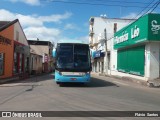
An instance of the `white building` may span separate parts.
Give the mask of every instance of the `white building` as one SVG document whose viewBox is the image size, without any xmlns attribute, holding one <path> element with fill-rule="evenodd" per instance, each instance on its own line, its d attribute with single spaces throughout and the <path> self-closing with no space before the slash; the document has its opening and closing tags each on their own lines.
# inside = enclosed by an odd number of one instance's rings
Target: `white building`
<svg viewBox="0 0 160 120">
<path fill-rule="evenodd" d="M 113 41 L 114 33 L 130 23 L 131 23 L 135 20 L 131 19 L 125 19 L 115 18 L 97 17 L 91 17 L 89 21 L 90 22 L 89 31 L 89 43 L 92 50 L 92 71 L 94 72 L 101 73 L 105 73 L 110 74 L 111 72 L 110 68 L 112 68 L 114 72 L 114 68 L 115 70 L 117 65 L 114 63 L 112 63 L 113 59 L 114 59 L 116 58 L 113 58 L 117 56 L 116 52 L 117 54 L 116 50 L 113 49 Z M 106 46 L 107 43 L 107 48 Z"/>
<path fill-rule="evenodd" d="M 108 75 L 114 75 L 123 77 L 127 77 L 141 80 L 146 82 L 150 80 L 155 80 L 160 78 L 160 14 L 151 14 L 151 13 L 143 16 L 136 20 L 122 19 L 110 19 L 106 18 L 94 17 L 90 18 L 90 46 L 93 50 L 92 55 L 92 64 L 93 72 L 102 73 L 104 73 Z"/>
<path fill-rule="evenodd" d="M 115 71 L 112 69 L 111 75 L 117 75 L 123 77 L 127 77 L 141 80 L 146 82 L 150 80 L 155 80 L 160 78 L 160 14 L 153 13 L 149 13 L 141 17 L 131 24 L 118 31 L 114 34 L 114 45 L 113 43 L 114 50 L 116 54 L 112 54 L 113 57 L 114 55 L 114 59 L 112 59 L 113 64 L 116 64 Z"/>
</svg>

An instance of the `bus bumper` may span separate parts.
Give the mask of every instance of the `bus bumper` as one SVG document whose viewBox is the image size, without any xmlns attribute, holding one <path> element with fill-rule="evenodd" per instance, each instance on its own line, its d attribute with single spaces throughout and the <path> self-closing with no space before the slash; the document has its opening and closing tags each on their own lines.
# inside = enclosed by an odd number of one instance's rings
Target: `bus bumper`
<svg viewBox="0 0 160 120">
<path fill-rule="evenodd" d="M 68 82 L 81 83 L 86 83 L 90 82 L 90 73 L 86 73 L 86 74 L 82 76 L 78 76 L 66 75 L 68 76 L 64 75 L 60 75 L 60 73 L 56 72 L 55 73 L 55 81 L 60 83 L 63 82 Z"/>
</svg>

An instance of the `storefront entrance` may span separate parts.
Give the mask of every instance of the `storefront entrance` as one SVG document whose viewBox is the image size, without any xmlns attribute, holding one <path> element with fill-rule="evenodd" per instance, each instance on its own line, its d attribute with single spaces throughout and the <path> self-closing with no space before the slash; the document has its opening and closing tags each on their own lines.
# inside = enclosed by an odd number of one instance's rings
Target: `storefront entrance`
<svg viewBox="0 0 160 120">
<path fill-rule="evenodd" d="M 15 51 L 14 56 L 14 71 L 13 69 L 14 74 L 23 73 L 24 71 L 24 54 L 16 53 Z"/>
<path fill-rule="evenodd" d="M 15 76 L 19 75 L 24 77 L 25 75 L 26 77 L 26 73 L 29 73 L 29 48 L 26 46 L 22 44 L 15 41 L 14 42 L 14 55 L 13 66 L 14 64 L 13 69 L 13 75 Z"/>
<path fill-rule="evenodd" d="M 137 46 L 139 47 L 135 47 L 121 50 L 118 51 L 118 58 L 117 67 L 118 71 L 123 72 L 124 72 L 137 75 L 144 76 L 144 63 L 145 59 L 144 61 L 145 56 L 144 52 L 145 50 L 145 46 Z"/>
<path fill-rule="evenodd" d="M 3 75 L 4 73 L 4 53 L 0 53 L 0 75 Z"/>
</svg>

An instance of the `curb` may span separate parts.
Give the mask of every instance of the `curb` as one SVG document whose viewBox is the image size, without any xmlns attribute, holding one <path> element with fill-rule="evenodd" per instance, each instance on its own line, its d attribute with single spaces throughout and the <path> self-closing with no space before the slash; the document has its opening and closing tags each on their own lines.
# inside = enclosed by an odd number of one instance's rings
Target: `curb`
<svg viewBox="0 0 160 120">
<path fill-rule="evenodd" d="M 147 83 L 149 87 L 158 88 L 160 88 L 160 83 L 155 82 L 151 81 L 147 81 L 149 82 Z"/>
<path fill-rule="evenodd" d="M 121 80 L 134 83 L 144 86 L 152 88 L 160 88 L 160 83 L 157 83 L 153 81 L 145 81 L 133 78 L 129 77 L 122 76 L 124 77 L 113 75 L 108 75 L 101 73 L 91 73 L 94 75 L 100 76 L 109 77 Z"/>
<path fill-rule="evenodd" d="M 48 74 L 51 74 L 49 73 L 42 73 L 44 74 L 31 75 L 30 76 L 26 78 L 22 78 L 18 76 L 18 77 L 7 78 L 5 79 L 0 80 L 0 84 L 4 84 L 12 82 L 14 82 L 18 81 L 25 80 L 36 77 Z"/>
<path fill-rule="evenodd" d="M 0 84 L 3 84 L 8 83 L 12 81 L 15 81 L 13 82 L 18 81 L 21 79 L 18 77 L 12 77 L 14 78 L 9 78 L 0 80 Z"/>
</svg>

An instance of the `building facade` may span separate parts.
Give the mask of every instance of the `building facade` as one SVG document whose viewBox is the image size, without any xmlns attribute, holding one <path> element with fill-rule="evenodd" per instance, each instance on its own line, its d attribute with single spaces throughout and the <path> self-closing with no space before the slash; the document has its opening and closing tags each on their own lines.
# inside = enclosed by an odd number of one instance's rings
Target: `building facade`
<svg viewBox="0 0 160 120">
<path fill-rule="evenodd" d="M 131 24 L 125 27 L 119 31 L 115 33 L 114 38 L 114 48 L 117 52 L 117 55 L 113 61 L 113 64 L 117 67 L 114 69 L 118 71 L 112 72 L 113 76 L 115 73 L 116 75 L 132 77 L 146 81 L 156 79 L 160 77 L 160 14 L 148 14 L 140 18 Z"/>
<path fill-rule="evenodd" d="M 35 69 L 34 64 L 31 63 L 34 63 L 38 57 L 40 61 L 40 55 L 42 59 L 42 72 L 49 72 L 53 71 L 54 67 L 53 64 L 54 62 L 52 54 L 53 46 L 53 45 L 50 41 L 46 41 L 32 40 L 28 40 L 30 47 L 32 52 L 34 52 L 34 55 L 31 56 L 31 60 L 29 61 L 31 61 L 30 65 L 31 67 L 31 71 L 29 72 L 31 72 Z M 36 57 L 35 59 L 35 55 L 39 55 Z M 41 66 L 40 63 L 39 66 Z"/>
<path fill-rule="evenodd" d="M 92 51 L 92 68 L 93 72 L 102 73 L 106 73 L 108 74 L 110 72 L 112 59 L 111 52 L 113 44 L 112 39 L 114 37 L 114 33 L 118 30 L 119 30 L 128 24 L 134 21 L 133 19 L 119 19 L 115 18 L 97 17 L 91 17 L 89 21 L 90 22 L 89 33 L 89 41 L 90 47 Z"/>
<path fill-rule="evenodd" d="M 17 19 L 13 21 L 0 21 L 0 78 L 2 79 L 20 75 L 27 76 L 29 69 L 29 48 L 27 40 L 22 28 L 18 19 Z"/>
<path fill-rule="evenodd" d="M 36 46 L 30 46 L 30 74 L 34 75 L 39 74 L 41 74 L 43 71 L 43 65 L 42 67 L 43 62 L 42 64 L 43 56 L 41 55 L 41 51 L 37 50 Z"/>
</svg>

